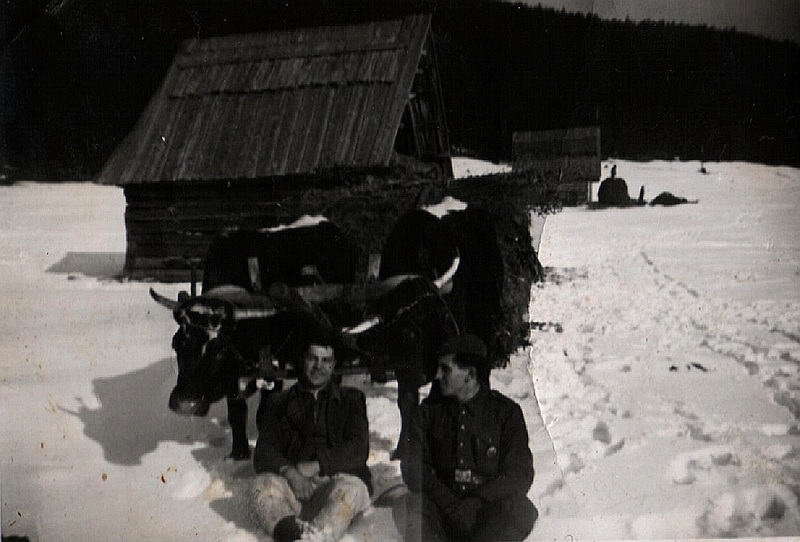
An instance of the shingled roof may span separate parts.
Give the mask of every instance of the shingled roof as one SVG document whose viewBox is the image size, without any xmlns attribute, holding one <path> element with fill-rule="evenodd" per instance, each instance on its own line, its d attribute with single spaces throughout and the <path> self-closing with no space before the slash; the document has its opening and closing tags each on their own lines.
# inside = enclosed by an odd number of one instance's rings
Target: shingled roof
<svg viewBox="0 0 800 542">
<path fill-rule="evenodd" d="M 341 167 L 369 168 L 388 164 L 430 24 L 430 15 L 415 15 L 400 19 L 348 26 L 310 28 L 184 41 L 160 88 L 129 135 L 116 150 L 99 176 L 100 183 L 122 185 L 187 181 L 211 181 L 261 178 L 314 173 Z"/>
</svg>

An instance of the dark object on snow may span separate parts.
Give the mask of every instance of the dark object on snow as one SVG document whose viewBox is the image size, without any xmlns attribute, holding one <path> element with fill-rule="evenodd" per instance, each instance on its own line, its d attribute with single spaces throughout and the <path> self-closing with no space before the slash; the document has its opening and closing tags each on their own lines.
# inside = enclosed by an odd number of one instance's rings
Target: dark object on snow
<svg viewBox="0 0 800 542">
<path fill-rule="evenodd" d="M 645 190 L 644 192 L 644 187 L 643 184 L 640 188 L 639 196 L 637 202 L 639 205 L 643 205 L 645 203 L 644 198 Z"/>
<path fill-rule="evenodd" d="M 631 200 L 628 193 L 628 188 L 624 179 L 613 176 L 602 181 L 598 190 L 598 202 L 602 205 L 626 206 L 630 204 Z"/>
<path fill-rule="evenodd" d="M 687 203 L 697 203 L 697 200 L 689 200 L 685 198 L 676 196 L 669 192 L 663 192 L 660 194 L 650 202 L 650 206 L 659 205 L 670 206 Z"/>
</svg>

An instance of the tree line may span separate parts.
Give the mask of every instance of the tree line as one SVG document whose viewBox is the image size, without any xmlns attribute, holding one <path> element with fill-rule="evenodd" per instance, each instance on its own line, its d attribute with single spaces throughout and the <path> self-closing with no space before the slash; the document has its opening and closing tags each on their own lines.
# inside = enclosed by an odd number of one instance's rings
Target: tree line
<svg viewBox="0 0 800 542">
<path fill-rule="evenodd" d="M 661 22 L 606 21 L 593 16 L 487 0 L 407 0 L 388 2 L 365 0 L 292 0 L 288 2 L 185 0 L 78 0 L 53 2 L 33 1 L 10 13 L 0 35 L 3 46 L 0 137 L 4 162 L 23 174 L 48 179 L 91 179 L 130 129 L 159 85 L 183 39 L 320 24 L 337 24 L 393 17 L 420 10 L 433 13 L 433 31 L 453 152 L 495 160 L 510 160 L 512 132 L 599 124 L 603 156 L 634 159 L 746 160 L 775 164 L 800 165 L 800 45 L 722 29 Z"/>
</svg>

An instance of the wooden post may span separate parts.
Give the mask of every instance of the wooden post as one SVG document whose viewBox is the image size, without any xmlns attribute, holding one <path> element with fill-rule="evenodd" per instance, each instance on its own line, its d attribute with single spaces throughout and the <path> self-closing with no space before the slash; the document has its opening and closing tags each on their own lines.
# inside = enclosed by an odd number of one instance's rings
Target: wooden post
<svg viewBox="0 0 800 542">
<path fill-rule="evenodd" d="M 195 297 L 197 288 L 196 289 L 197 275 L 197 263 L 194 259 L 190 260 L 191 270 L 191 276 L 190 293 L 192 297 Z"/>
</svg>

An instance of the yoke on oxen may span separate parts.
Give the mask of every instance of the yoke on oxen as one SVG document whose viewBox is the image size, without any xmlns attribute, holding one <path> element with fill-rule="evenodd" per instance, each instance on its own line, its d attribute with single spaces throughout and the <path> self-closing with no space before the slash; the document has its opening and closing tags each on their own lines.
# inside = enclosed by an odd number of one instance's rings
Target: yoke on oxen
<svg viewBox="0 0 800 542">
<path fill-rule="evenodd" d="M 178 361 L 178 381 L 169 398 L 169 407 L 179 414 L 205 416 L 211 403 L 226 397 L 233 439 L 231 458 L 248 458 L 250 451 L 246 436 L 247 398 L 261 388 L 261 394 L 281 388 L 284 379 L 298 378 L 301 367 L 302 337 L 306 328 L 321 329 L 333 337 L 337 347 L 337 374 L 367 374 L 378 383 L 397 378 L 400 389 L 416 388 L 432 377 L 430 358 L 431 346 L 459 331 L 446 304 L 435 285 L 423 277 L 406 275 L 379 282 L 356 284 L 324 284 L 292 288 L 283 283 L 273 283 L 265 293 L 255 294 L 233 287 L 192 297 L 184 294 L 179 302 L 171 301 L 151 290 L 151 294 L 157 302 L 171 308 L 179 327 L 172 340 Z M 319 308 L 332 301 L 350 308 L 331 316 Z M 341 320 L 342 312 L 349 312 L 349 317 Z"/>
<path fill-rule="evenodd" d="M 323 284 L 290 288 L 286 283 L 273 283 L 266 292 L 254 294 L 240 287 L 222 287 L 198 296 L 190 296 L 182 291 L 177 302 L 169 299 L 150 288 L 150 294 L 156 302 L 171 309 L 180 330 L 197 329 L 206 333 L 210 340 L 229 337 L 237 327 L 254 323 L 265 325 L 273 319 L 282 315 L 295 320 L 296 325 L 314 325 L 336 335 L 345 351 L 335 371 L 340 374 L 370 373 L 376 380 L 385 381 L 397 366 L 418 362 L 416 327 L 432 316 L 441 321 L 455 334 L 458 328 L 436 284 L 420 276 L 400 275 L 384 281 L 355 284 Z M 248 359 L 242 352 L 232 351 L 234 355 L 244 360 L 247 374 L 271 382 L 286 378 L 297 378 L 292 356 L 288 354 L 284 361 L 277 359 L 291 338 L 282 336 L 271 349 L 260 349 L 258 359 Z M 349 318 L 332 317 L 320 307 L 329 301 L 348 307 Z M 379 347 L 377 336 L 383 336 L 392 347 Z"/>
</svg>

